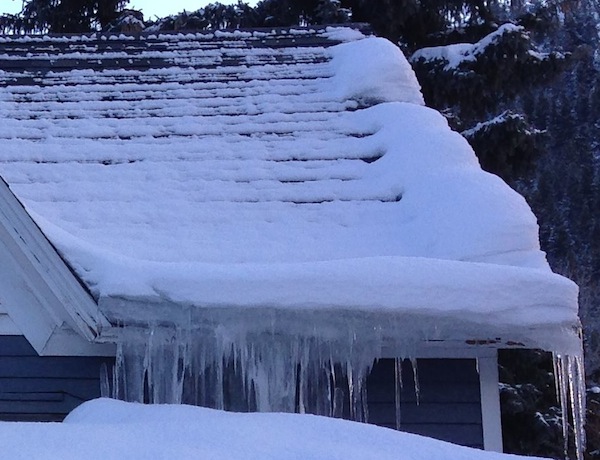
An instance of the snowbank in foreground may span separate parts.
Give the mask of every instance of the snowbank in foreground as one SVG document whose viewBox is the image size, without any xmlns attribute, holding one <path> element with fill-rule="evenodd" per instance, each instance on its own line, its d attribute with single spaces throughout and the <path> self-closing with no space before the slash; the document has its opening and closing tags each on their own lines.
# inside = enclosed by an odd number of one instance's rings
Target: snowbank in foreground
<svg viewBox="0 0 600 460">
<path fill-rule="evenodd" d="M 0 423 L 0 442 L 2 446 L 2 457 L 14 460 L 75 459 L 97 460 L 122 459 L 215 459 L 308 460 L 312 459 L 443 460 L 516 460 L 525 458 L 470 449 L 419 436 L 397 432 L 375 426 L 316 416 L 288 414 L 238 414 L 188 406 L 146 406 L 105 399 L 100 399 L 83 404 L 70 415 L 64 423 Z"/>
</svg>

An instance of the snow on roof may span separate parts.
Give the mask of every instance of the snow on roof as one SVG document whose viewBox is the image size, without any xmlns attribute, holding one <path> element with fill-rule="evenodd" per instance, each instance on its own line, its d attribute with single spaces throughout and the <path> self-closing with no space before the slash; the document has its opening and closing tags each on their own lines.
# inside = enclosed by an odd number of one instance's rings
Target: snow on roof
<svg viewBox="0 0 600 460">
<path fill-rule="evenodd" d="M 3 147 L 0 172 L 41 228 L 99 299 L 127 297 L 182 302 L 199 307 L 258 307 L 378 310 L 440 314 L 457 319 L 482 307 L 476 321 L 489 326 L 492 310 L 513 329 L 552 325 L 559 330 L 577 327 L 577 286 L 551 273 L 539 247 L 537 222 L 524 200 L 497 177 L 483 172 L 466 140 L 450 130 L 442 115 L 424 106 L 417 80 L 401 52 L 383 38 L 359 37 L 357 31 L 329 29 L 300 34 L 250 34 L 149 36 L 139 40 L 29 41 L 5 39 L 0 48 L 3 70 L 0 74 L 0 137 Z M 128 317 L 126 311 L 112 311 L 114 317 Z M 515 295 L 503 297 L 498 293 L 514 290 Z M 541 339 L 535 344 L 552 345 Z"/>
<path fill-rule="evenodd" d="M 4 456 L 13 459 L 86 459 L 90 460 L 135 459 L 155 460 L 168 458 L 187 459 L 208 459 L 315 460 L 319 459 L 362 460 L 447 460 L 518 460 L 527 458 L 464 447 L 412 434 L 400 432 L 367 424 L 310 415 L 288 414 L 233 413 L 183 405 L 142 405 L 104 399 L 84 403 L 72 412 L 63 423 L 26 423 L 0 422 L 0 436 Z"/>
</svg>

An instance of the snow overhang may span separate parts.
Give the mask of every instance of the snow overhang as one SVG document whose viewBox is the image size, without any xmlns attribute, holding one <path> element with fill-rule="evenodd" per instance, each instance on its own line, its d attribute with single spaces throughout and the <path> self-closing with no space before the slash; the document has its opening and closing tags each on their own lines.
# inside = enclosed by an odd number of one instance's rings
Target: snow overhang
<svg viewBox="0 0 600 460">
<path fill-rule="evenodd" d="M 184 266 L 156 266 L 152 272 L 132 274 L 126 287 L 118 282 L 100 297 L 100 308 L 114 324 L 139 325 L 164 325 L 182 329 L 226 329 L 230 340 L 244 340 L 262 334 L 283 334 L 343 342 L 351 333 L 366 343 L 380 342 L 382 353 L 399 353 L 424 341 L 448 341 L 502 348 L 516 346 L 542 349 L 567 354 L 578 354 L 580 325 L 577 315 L 577 286 L 569 280 L 548 271 L 490 264 L 406 257 L 373 257 L 368 258 L 292 264 L 188 264 Z M 104 340 L 113 340 L 110 335 L 119 333 L 118 328 L 105 333 Z M 145 281 L 137 284 L 136 275 Z"/>
<path fill-rule="evenodd" d="M 327 51 L 331 58 L 331 66 L 334 71 L 334 77 L 329 81 L 330 86 L 329 91 L 341 100 L 355 100 L 371 105 L 384 102 L 406 102 L 424 106 L 424 100 L 415 74 L 401 50 L 388 40 L 377 37 L 368 37 L 361 40 L 344 43 L 331 47 Z"/>
</svg>

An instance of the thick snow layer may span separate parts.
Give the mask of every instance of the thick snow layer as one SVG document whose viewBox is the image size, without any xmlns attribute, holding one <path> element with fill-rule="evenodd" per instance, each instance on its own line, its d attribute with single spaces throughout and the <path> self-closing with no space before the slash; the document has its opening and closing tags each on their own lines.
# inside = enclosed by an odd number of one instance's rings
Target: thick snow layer
<svg viewBox="0 0 600 460">
<path fill-rule="evenodd" d="M 330 311 L 395 311 L 398 315 L 452 318 L 454 328 L 466 318 L 495 334 L 498 317 L 508 329 L 521 326 L 519 337 L 532 328 L 567 329 L 570 342 L 577 326 L 575 285 L 551 273 L 539 245 L 537 222 L 524 200 L 497 177 L 483 172 L 466 140 L 450 130 L 442 115 L 424 107 L 415 75 L 398 49 L 383 39 L 367 38 L 331 47 L 242 47 L 242 38 L 220 38 L 220 44 L 182 35 L 144 51 L 146 57 L 164 56 L 164 65 L 146 70 L 119 69 L 55 71 L 39 77 L 39 84 L 0 87 L 0 172 L 49 238 L 98 298 L 142 298 L 155 305 L 163 301 L 204 307 L 308 309 Z M 65 51 L 66 55 L 80 58 L 88 52 L 94 62 L 103 51 L 86 41 L 87 50 Z M 2 76 L 8 82 L 21 76 L 8 72 Z M 548 332 L 537 343 L 547 344 Z M 39 59 L 58 59 L 41 53 Z"/>
<path fill-rule="evenodd" d="M 102 399 L 85 403 L 70 414 L 63 423 L 26 423 L 0 422 L 0 440 L 3 458 L 14 460 L 82 460 L 104 460 L 213 459 L 242 460 L 254 459 L 267 460 L 370 460 L 526 460 L 524 457 L 482 451 L 458 446 L 424 437 L 359 423 L 316 416 L 288 414 L 249 414 L 231 413 L 188 406 L 147 406 Z"/>
<path fill-rule="evenodd" d="M 108 262 L 103 273 L 112 273 L 101 281 L 108 290 L 100 305 L 110 317 L 134 323 L 145 315 L 141 312 L 153 305 L 152 313 L 145 316 L 149 323 L 166 321 L 188 327 L 228 324 L 232 336 L 237 334 L 242 341 L 265 330 L 297 337 L 315 335 L 335 342 L 337 335 L 356 334 L 365 342 L 381 340 L 374 344 L 374 356 L 406 354 L 408 344 L 429 340 L 483 340 L 501 346 L 520 343 L 532 347 L 572 354 L 579 353 L 580 343 L 577 331 L 577 286 L 565 278 L 542 271 L 500 265 L 399 257 L 379 257 L 292 264 L 184 264 L 166 267 L 162 264 L 147 264 L 136 271 L 136 265 L 131 263 L 132 275 L 124 278 Z M 202 306 L 192 314 L 189 306 Z"/>
<path fill-rule="evenodd" d="M 14 158 L 2 165 L 3 174 L 43 228 L 74 262 L 81 275 L 92 284 L 99 282 L 105 267 L 94 260 L 134 260 L 142 266 L 147 262 L 170 263 L 288 263 L 386 256 L 406 256 L 497 263 L 544 269 L 548 268 L 538 243 L 536 221 L 524 200 L 495 176 L 482 172 L 466 141 L 448 128 L 444 118 L 436 112 L 413 104 L 395 102 L 356 112 L 324 115 L 321 120 L 300 121 L 305 115 L 284 116 L 256 115 L 272 128 L 282 123 L 307 130 L 296 137 L 271 138 L 261 133 L 265 125 L 246 117 L 211 117 L 212 126 L 190 124 L 190 129 L 212 130 L 247 129 L 260 138 L 208 135 L 200 141 L 184 138 L 162 143 L 141 139 L 133 143 L 82 139 L 85 128 L 96 132 L 113 129 L 81 119 L 80 137 L 68 146 L 54 140 L 32 143 L 8 139 L 6 156 Z M 364 138 L 347 137 L 342 133 L 373 133 Z M 380 159 L 371 163 L 362 160 L 382 155 Z M 49 130 L 63 123 L 46 123 Z M 151 129 L 152 119 L 140 128 Z"/>
<path fill-rule="evenodd" d="M 371 37 L 359 41 L 343 44 L 332 48 L 333 64 L 335 68 L 335 77 L 331 80 L 332 91 L 337 92 L 338 96 L 344 99 L 356 99 L 371 103 L 378 102 L 409 102 L 424 105 L 424 101 L 415 74 L 400 49 L 386 39 L 375 37 Z"/>
</svg>

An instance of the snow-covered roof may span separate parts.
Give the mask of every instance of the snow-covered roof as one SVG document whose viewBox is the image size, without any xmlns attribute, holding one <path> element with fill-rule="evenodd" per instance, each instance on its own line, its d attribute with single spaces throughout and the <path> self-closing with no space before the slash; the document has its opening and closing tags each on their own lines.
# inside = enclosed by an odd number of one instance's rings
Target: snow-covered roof
<svg viewBox="0 0 600 460">
<path fill-rule="evenodd" d="M 480 333 L 508 339 L 531 337 L 530 329 L 572 330 L 577 327 L 577 287 L 551 272 L 539 247 L 537 222 L 525 201 L 497 177 L 483 172 L 466 140 L 450 130 L 442 115 L 423 106 L 419 85 L 403 54 L 392 43 L 346 28 L 122 36 L 0 38 L 0 173 L 37 223 L 114 320 L 140 320 L 140 309 L 124 310 L 114 299 L 144 299 L 147 305 L 166 303 L 208 308 L 378 312 L 455 322 L 462 318 L 489 327 Z M 552 348 L 555 341 L 539 336 L 532 344 Z M 573 344 L 574 331 L 564 341 Z"/>
</svg>

